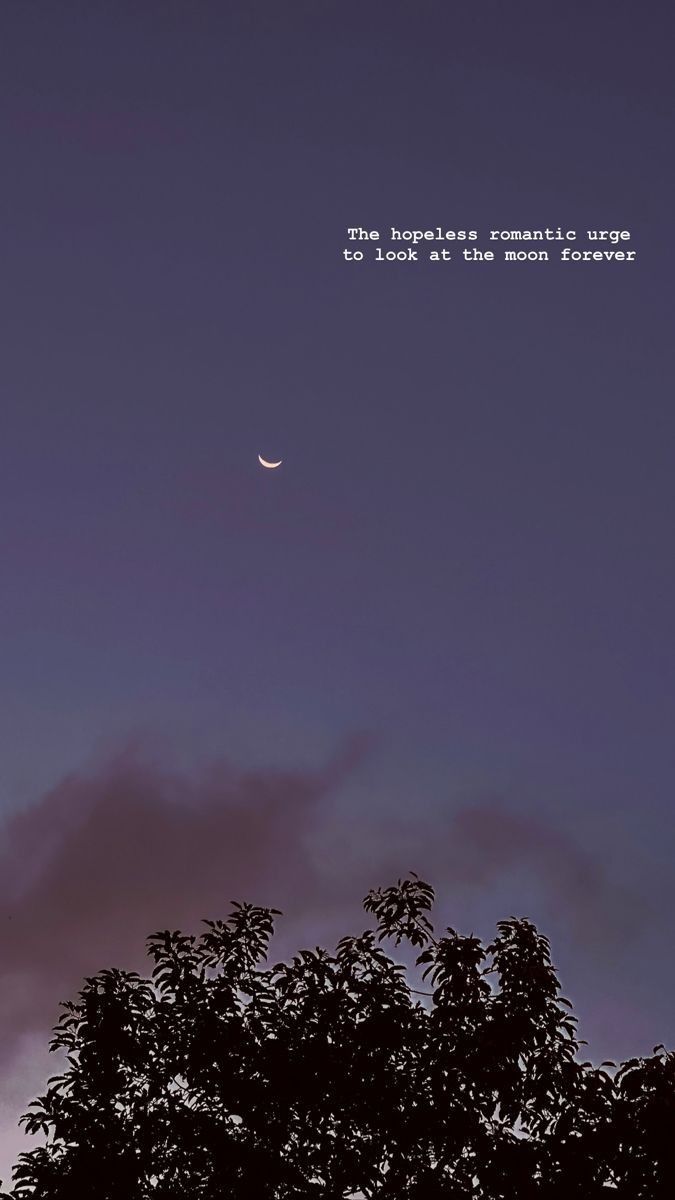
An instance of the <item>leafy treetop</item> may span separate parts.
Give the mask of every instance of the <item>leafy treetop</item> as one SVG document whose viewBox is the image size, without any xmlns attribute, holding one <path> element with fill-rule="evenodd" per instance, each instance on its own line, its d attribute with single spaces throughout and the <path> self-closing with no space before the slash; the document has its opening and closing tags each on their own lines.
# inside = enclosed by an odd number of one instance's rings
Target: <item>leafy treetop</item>
<svg viewBox="0 0 675 1200">
<path fill-rule="evenodd" d="M 501 921 L 491 945 L 449 929 L 436 936 L 431 920 L 434 891 L 413 874 L 390 887 L 371 891 L 363 902 L 376 927 L 342 939 L 333 954 L 319 948 L 301 951 L 289 962 L 265 966 L 277 910 L 235 903 L 227 920 L 207 921 L 200 937 L 165 930 L 149 938 L 150 978 L 112 968 L 86 980 L 76 1001 L 65 1004 L 51 1046 L 65 1057 L 65 1072 L 54 1077 L 23 1119 L 28 1134 L 45 1134 L 44 1143 L 22 1155 L 14 1171 L 13 1190 L 0 1200 L 157 1200 L 346 1200 L 359 1197 L 404 1200 L 566 1200 L 570 1197 L 651 1200 L 675 1195 L 675 1056 L 658 1046 L 651 1057 L 597 1067 L 579 1060 L 575 1017 L 560 990 L 547 939 L 525 918 Z M 397 963 L 383 948 L 384 941 L 415 947 L 417 968 Z"/>
</svg>

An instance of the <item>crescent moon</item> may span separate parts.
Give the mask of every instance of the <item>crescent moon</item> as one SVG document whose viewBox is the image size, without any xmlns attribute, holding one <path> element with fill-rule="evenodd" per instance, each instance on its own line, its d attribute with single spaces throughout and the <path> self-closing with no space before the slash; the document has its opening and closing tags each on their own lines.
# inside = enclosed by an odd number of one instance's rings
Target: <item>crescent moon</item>
<svg viewBox="0 0 675 1200">
<path fill-rule="evenodd" d="M 265 460 L 259 453 L 258 457 L 260 464 L 264 467 L 269 469 L 273 469 L 279 467 L 284 460 L 280 460 L 277 462 L 272 462 Z"/>
</svg>

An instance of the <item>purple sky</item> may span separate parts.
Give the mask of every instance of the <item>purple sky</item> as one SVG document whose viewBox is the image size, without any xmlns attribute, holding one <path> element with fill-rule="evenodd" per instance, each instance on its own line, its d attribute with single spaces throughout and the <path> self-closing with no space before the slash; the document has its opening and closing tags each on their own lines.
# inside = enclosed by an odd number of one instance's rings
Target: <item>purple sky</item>
<svg viewBox="0 0 675 1200">
<path fill-rule="evenodd" d="M 0 473 L 0 792 L 5 820 L 2 900 L 8 984 L 0 1025 L 8 1071 L 0 1122 L 5 1137 L 39 1081 L 46 1025 L 85 971 L 137 959 L 143 934 L 162 921 L 193 922 L 236 893 L 287 905 L 297 935 L 318 938 L 354 916 L 363 888 L 412 867 L 440 886 L 448 919 L 488 933 L 496 918 L 523 911 L 544 925 L 593 1054 L 618 1057 L 674 1041 L 672 940 L 673 878 L 675 418 L 672 405 L 673 19 L 667 7 L 606 0 L 565 5 L 325 0 L 23 4 L 9 0 L 0 19 L 2 209 Z M 635 264 L 345 266 L 345 227 L 539 228 L 631 229 Z M 259 468 L 257 452 L 285 462 L 276 473 Z M 177 845 L 190 846 L 190 863 L 181 874 Z"/>
</svg>

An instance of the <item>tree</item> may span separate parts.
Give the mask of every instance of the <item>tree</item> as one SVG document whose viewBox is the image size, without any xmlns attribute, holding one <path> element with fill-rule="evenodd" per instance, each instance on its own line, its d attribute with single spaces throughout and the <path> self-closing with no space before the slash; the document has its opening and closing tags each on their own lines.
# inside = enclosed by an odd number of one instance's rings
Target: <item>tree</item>
<svg viewBox="0 0 675 1200">
<path fill-rule="evenodd" d="M 66 1054 L 66 1072 L 54 1078 L 23 1120 L 29 1133 L 45 1133 L 47 1143 L 20 1156 L 6 1200 L 245 1200 L 342 1200 L 356 1196 L 420 1200 L 551 1200 L 616 1196 L 620 1200 L 654 1200 L 675 1194 L 675 1056 L 658 1046 L 650 1058 L 599 1067 L 579 1061 L 575 1019 L 561 994 L 546 938 L 526 918 L 502 921 L 490 946 L 449 929 L 436 938 L 430 918 L 434 895 L 431 886 L 413 876 L 368 894 L 363 907 L 375 917 L 375 929 L 339 941 L 335 953 L 305 949 L 288 963 L 264 966 L 277 911 L 236 903 L 227 920 L 207 921 L 200 937 L 165 931 L 149 938 L 152 977 L 111 969 L 87 980 L 76 1001 L 65 1005 L 51 1047 Z M 383 950 L 383 941 L 415 948 L 416 968 L 396 961 Z"/>
</svg>

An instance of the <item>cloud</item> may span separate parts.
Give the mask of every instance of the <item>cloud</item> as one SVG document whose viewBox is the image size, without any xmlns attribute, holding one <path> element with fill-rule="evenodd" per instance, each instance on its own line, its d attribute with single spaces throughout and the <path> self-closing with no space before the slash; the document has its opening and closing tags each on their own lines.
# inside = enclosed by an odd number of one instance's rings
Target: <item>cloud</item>
<svg viewBox="0 0 675 1200">
<path fill-rule="evenodd" d="M 58 1014 L 58 1002 L 69 997 L 85 975 L 110 965 L 139 966 L 147 934 L 161 927 L 196 927 L 203 917 L 225 914 L 232 898 L 247 898 L 302 915 L 323 890 L 305 841 L 322 798 L 341 784 L 367 751 L 367 739 L 355 738 L 320 771 L 241 771 L 221 762 L 192 777 L 141 761 L 135 753 L 123 754 L 91 773 L 70 775 L 33 807 L 12 817 L 4 828 L 0 853 L 0 952 L 3 964 L 4 994 L 0 1002 L 0 1025 L 6 1047 L 19 1035 L 50 1028 Z"/>
<path fill-rule="evenodd" d="M 451 887 L 462 891 L 488 888 L 506 875 L 520 875 L 526 886 L 533 884 L 547 911 L 577 944 L 614 949 L 617 942 L 636 934 L 646 916 L 644 907 L 624 884 L 610 873 L 601 853 L 583 848 L 574 836 L 531 813 L 521 812 L 495 799 L 480 799 L 456 808 L 447 827 L 448 858 L 446 868 Z"/>
<path fill-rule="evenodd" d="M 543 896 L 544 910 L 578 942 L 611 941 L 635 911 L 630 898 L 606 876 L 601 861 L 580 847 L 572 836 L 534 817 L 490 799 L 470 799 L 388 821 L 386 830 L 365 810 L 346 830 L 337 808 L 323 803 L 354 772 L 370 749 L 369 738 L 353 738 L 326 766 L 314 771 L 242 771 L 223 761 L 191 776 L 144 760 L 132 750 L 90 772 L 70 775 L 32 807 L 12 817 L 5 826 L 0 849 L 0 944 L 4 981 L 0 1018 L 4 1046 L 11 1046 L 19 1037 L 48 1030 L 58 1016 L 58 1002 L 74 994 L 84 976 L 107 966 L 141 967 L 147 934 L 161 927 L 197 929 L 202 918 L 225 914 L 233 897 L 272 905 L 284 911 L 282 950 L 298 937 L 329 939 L 347 922 L 361 923 L 359 903 L 364 890 L 414 869 L 434 882 L 445 907 L 453 905 L 461 921 L 478 896 L 483 903 L 506 883 L 515 903 Z M 316 831 L 324 853 L 317 853 Z"/>
</svg>

